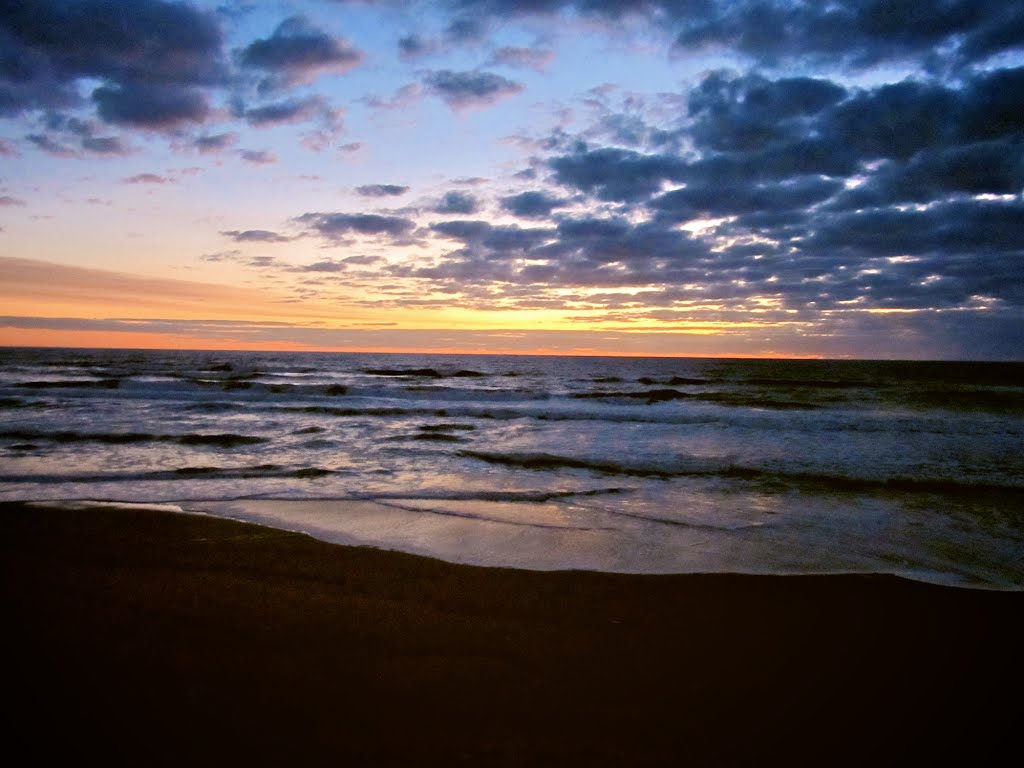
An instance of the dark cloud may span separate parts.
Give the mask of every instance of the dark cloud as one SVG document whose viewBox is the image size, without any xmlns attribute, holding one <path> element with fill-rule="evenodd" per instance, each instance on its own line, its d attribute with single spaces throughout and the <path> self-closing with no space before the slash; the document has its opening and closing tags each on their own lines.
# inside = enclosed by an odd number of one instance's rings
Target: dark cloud
<svg viewBox="0 0 1024 768">
<path fill-rule="evenodd" d="M 485 19 L 478 14 L 457 17 L 452 20 L 445 29 L 445 39 L 451 43 L 458 45 L 478 43 L 484 39 L 488 31 L 488 25 Z"/>
<path fill-rule="evenodd" d="M 437 52 L 439 46 L 436 41 L 427 39 L 417 34 L 410 34 L 402 37 L 398 40 L 398 45 L 400 56 L 411 59 L 429 55 Z"/>
<path fill-rule="evenodd" d="M 532 69 L 541 72 L 545 72 L 555 58 L 552 50 L 544 49 L 506 46 L 498 49 L 494 52 L 489 60 L 490 65 Z"/>
<path fill-rule="evenodd" d="M 538 191 L 530 191 L 502 198 L 500 207 L 516 216 L 527 218 L 543 218 L 549 216 L 552 210 L 567 205 L 567 201 L 546 194 Z"/>
<path fill-rule="evenodd" d="M 375 109 L 396 110 L 404 109 L 414 103 L 422 96 L 423 88 L 419 83 L 409 83 L 397 89 L 393 95 L 389 98 L 371 95 L 362 97 L 360 101 Z"/>
<path fill-rule="evenodd" d="M 41 121 L 47 133 L 28 136 L 29 140 L 42 150 L 54 155 L 67 157 L 80 156 L 84 153 L 105 156 L 119 156 L 128 154 L 131 150 L 129 143 L 121 137 L 96 135 L 103 128 L 97 121 L 80 118 L 60 112 L 47 112 Z"/>
<path fill-rule="evenodd" d="M 26 205 L 25 201 L 8 195 L 0 196 L 0 207 L 20 206 L 24 206 Z"/>
<path fill-rule="evenodd" d="M 78 154 L 76 150 L 45 134 L 27 134 L 25 139 L 42 151 L 56 157 L 74 157 Z"/>
<path fill-rule="evenodd" d="M 323 97 L 311 96 L 304 98 L 297 98 L 268 104 L 258 107 L 246 108 L 242 110 L 241 114 L 249 124 L 255 127 L 264 127 L 282 124 L 308 121 L 324 115 L 329 109 Z"/>
<path fill-rule="evenodd" d="M 628 16 L 645 20 L 653 28 L 671 35 L 679 50 L 704 51 L 715 46 L 736 51 L 762 64 L 777 65 L 795 60 L 816 64 L 862 68 L 887 62 L 911 60 L 936 68 L 942 59 L 960 65 L 980 62 L 1005 51 L 1024 49 L 1024 7 L 1004 0 L 838 0 L 826 3 L 785 0 L 526 0 L 452 0 L 449 5 L 455 18 L 471 18 L 480 24 L 532 16 L 577 15 L 597 20 L 613 30 L 620 28 L 619 20 Z"/>
<path fill-rule="evenodd" d="M 109 155 L 120 156 L 128 154 L 132 151 L 130 147 L 121 137 L 101 137 L 87 136 L 81 138 L 81 146 L 84 151 L 100 155 Z"/>
<path fill-rule="evenodd" d="M 116 94 L 125 92 L 138 97 L 146 86 L 183 89 L 222 83 L 227 72 L 222 59 L 222 35 L 216 15 L 197 9 L 191 4 L 158 0 L 75 0 L 8 0 L 0 10 L 0 49 L 4 50 L 4 64 L 0 69 L 0 112 L 15 114 L 29 109 L 76 104 L 75 82 L 86 77 L 106 81 L 103 87 Z"/>
<path fill-rule="evenodd" d="M 408 186 L 395 185 L 391 184 L 374 184 L 370 185 L 364 185 L 356 187 L 355 190 L 359 195 L 370 197 L 377 197 L 400 196 L 409 190 Z"/>
<path fill-rule="evenodd" d="M 343 271 L 347 268 L 346 264 L 340 261 L 326 260 L 322 260 L 297 268 L 302 272 L 325 273 L 334 273 Z"/>
<path fill-rule="evenodd" d="M 1024 97 L 1024 69 L 982 71 L 944 84 L 924 79 L 856 89 L 822 79 L 711 72 L 691 92 L 682 117 L 662 130 L 673 138 L 653 153 L 566 139 L 537 144 L 552 182 L 571 189 L 597 213 L 563 217 L 550 228 L 497 227 L 481 219 L 432 223 L 433 237 L 456 245 L 431 267 L 407 268 L 400 275 L 425 278 L 457 294 L 507 306 L 660 307 L 694 303 L 736 313 L 766 312 L 823 323 L 830 313 L 881 311 L 1021 314 L 1024 301 L 1024 117 L 1014 106 Z M 501 199 L 501 208 L 518 215 L 549 216 L 561 197 L 552 189 L 539 189 Z M 564 292 L 570 288 L 587 289 L 574 299 Z M 626 287 L 646 289 L 641 293 L 616 291 Z M 644 121 L 646 136 L 658 126 Z"/>
<path fill-rule="evenodd" d="M 162 131 L 176 128 L 185 123 L 202 123 L 211 112 L 206 99 L 200 90 L 173 85 L 159 85 L 135 83 L 125 83 L 117 86 L 102 86 L 93 90 L 92 99 L 96 105 L 98 114 L 105 122 L 137 128 Z"/>
<path fill-rule="evenodd" d="M 231 147 L 238 142 L 239 135 L 235 132 L 226 132 L 217 134 L 199 136 L 193 141 L 193 146 L 201 152 L 218 152 Z"/>
<path fill-rule="evenodd" d="M 174 179 L 154 173 L 140 173 L 123 179 L 123 182 L 129 184 L 163 184 L 174 183 Z"/>
<path fill-rule="evenodd" d="M 232 239 L 236 242 L 243 243 L 252 242 L 273 243 L 290 242 L 292 238 L 267 230 L 255 229 L 242 231 L 236 230 L 221 231 L 221 234 Z"/>
<path fill-rule="evenodd" d="M 395 238 L 407 236 L 415 229 L 415 222 L 406 218 L 373 214 L 321 213 L 305 213 L 294 220 L 310 227 L 321 235 L 329 239 L 338 239 L 351 234 L 376 235 L 385 235 Z"/>
<path fill-rule="evenodd" d="M 846 94 L 846 89 L 827 80 L 807 78 L 788 78 L 772 81 L 755 74 L 736 76 L 727 72 L 712 72 L 689 94 L 688 113 L 695 118 L 689 134 L 699 146 L 717 151 L 747 151 L 762 147 L 771 142 L 802 137 L 806 135 L 806 121 L 842 100 Z"/>
<path fill-rule="evenodd" d="M 781 0 L 719 0 L 708 3 L 703 13 L 677 17 L 680 30 L 675 43 L 682 48 L 704 48 L 712 44 L 732 48 L 763 63 L 776 64 L 786 60 L 801 59 L 824 63 L 863 67 L 894 60 L 918 59 L 929 65 L 935 53 L 944 49 L 943 58 L 963 63 L 981 61 L 1001 51 L 1024 48 L 1024 7 L 1001 0 L 841 0 L 831 3 L 793 3 Z"/>
<path fill-rule="evenodd" d="M 434 212 L 444 214 L 461 214 L 466 215 L 475 213 L 479 208 L 479 204 L 477 200 L 473 195 L 459 191 L 449 191 L 443 195 L 441 199 L 437 202 L 431 210 Z"/>
<path fill-rule="evenodd" d="M 649 207 L 677 221 L 686 221 L 703 217 L 711 218 L 745 214 L 771 214 L 784 211 L 801 210 L 829 199 L 844 187 L 843 182 L 819 176 L 804 176 L 766 184 L 741 184 L 715 183 L 700 185 L 688 185 L 655 198 L 650 202 Z"/>
<path fill-rule="evenodd" d="M 676 155 L 647 155 L 620 148 L 602 148 L 591 150 L 583 144 L 571 154 L 556 157 L 548 161 L 558 182 L 592 194 L 602 200 L 635 202 L 659 192 L 664 182 L 682 180 L 688 165 Z"/>
<path fill-rule="evenodd" d="M 265 150 L 240 150 L 238 154 L 244 161 L 254 165 L 263 165 L 272 164 L 277 162 L 277 156 L 272 152 Z"/>
<path fill-rule="evenodd" d="M 269 38 L 258 39 L 238 52 L 238 61 L 243 68 L 260 71 L 270 76 L 261 83 L 264 88 L 308 82 L 322 72 L 343 73 L 359 65 L 364 60 L 364 54 L 342 38 L 335 38 L 314 26 L 304 17 L 294 16 L 283 21 Z"/>
<path fill-rule="evenodd" d="M 523 90 L 523 85 L 496 74 L 477 70 L 456 72 L 451 70 L 439 70 L 427 74 L 424 81 L 427 88 L 454 109 L 493 105 L 505 97 L 517 94 Z"/>
</svg>

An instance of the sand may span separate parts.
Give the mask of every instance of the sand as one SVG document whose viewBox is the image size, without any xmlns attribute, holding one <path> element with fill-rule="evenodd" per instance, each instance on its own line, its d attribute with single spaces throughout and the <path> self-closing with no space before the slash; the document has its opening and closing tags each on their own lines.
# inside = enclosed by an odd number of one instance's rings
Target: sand
<svg viewBox="0 0 1024 768">
<path fill-rule="evenodd" d="M 1018 749 L 1024 594 L 939 587 L 886 576 L 619 575 L 584 572 L 534 572 L 455 565 L 396 552 L 328 544 L 305 536 L 214 518 L 135 509 L 58 510 L 1 504 L 5 750 L 27 750 L 29 764 L 101 759 L 103 765 L 696 765 L 892 765 L 929 760 L 969 764 L 993 763 L 1003 748 Z"/>
</svg>

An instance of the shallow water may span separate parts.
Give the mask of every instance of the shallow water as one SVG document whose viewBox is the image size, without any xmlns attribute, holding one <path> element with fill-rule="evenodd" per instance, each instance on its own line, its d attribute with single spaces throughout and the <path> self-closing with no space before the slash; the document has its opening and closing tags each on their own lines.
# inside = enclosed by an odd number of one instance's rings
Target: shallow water
<svg viewBox="0 0 1024 768">
<path fill-rule="evenodd" d="M 328 539 L 404 549 L 466 562 L 540 568 L 578 567 L 620 571 L 893 572 L 938 582 L 1008 589 L 1024 589 L 1024 364 L 193 352 L 0 349 L 0 500 L 105 500 L 161 502 L 303 530 Z"/>
</svg>

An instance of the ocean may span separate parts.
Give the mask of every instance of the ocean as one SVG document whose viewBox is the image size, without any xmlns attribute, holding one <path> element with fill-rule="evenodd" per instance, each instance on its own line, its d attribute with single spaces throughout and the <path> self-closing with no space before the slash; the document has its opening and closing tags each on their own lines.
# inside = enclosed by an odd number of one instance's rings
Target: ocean
<svg viewBox="0 0 1024 768">
<path fill-rule="evenodd" d="M 121 502 L 236 518 L 308 533 L 325 540 L 395 549 L 474 564 L 544 569 L 583 569 L 645 573 L 891 573 L 942 584 L 1005 590 L 1024 590 L 1024 363 L 990 363 L 95 350 L 0 348 L 0 501 Z"/>
</svg>

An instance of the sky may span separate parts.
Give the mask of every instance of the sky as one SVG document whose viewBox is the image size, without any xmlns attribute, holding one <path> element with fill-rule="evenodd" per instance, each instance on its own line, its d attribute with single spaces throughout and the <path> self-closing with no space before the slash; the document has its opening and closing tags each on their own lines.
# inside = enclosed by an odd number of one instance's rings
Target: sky
<svg viewBox="0 0 1024 768">
<path fill-rule="evenodd" d="M 411 0 L 208 0 L 0 0 L 0 345 L 164 348 L 1024 360 L 1024 4 L 1010 0 Z"/>
</svg>

